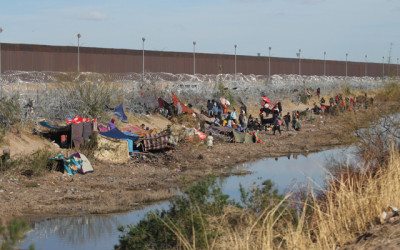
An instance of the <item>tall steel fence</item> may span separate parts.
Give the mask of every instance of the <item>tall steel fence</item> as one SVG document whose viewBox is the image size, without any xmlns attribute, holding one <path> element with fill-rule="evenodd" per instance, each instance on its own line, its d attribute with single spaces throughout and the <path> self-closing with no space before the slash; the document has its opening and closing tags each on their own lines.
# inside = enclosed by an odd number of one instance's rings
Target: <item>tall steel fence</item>
<svg viewBox="0 0 400 250">
<path fill-rule="evenodd" d="M 236 65 L 236 72 L 245 75 L 288 75 L 296 74 L 307 76 L 315 75 L 320 76 L 361 76 L 377 77 L 398 75 L 398 65 L 387 63 L 374 63 L 345 61 L 319 60 L 295 58 L 287 58 L 259 56 L 225 55 L 221 54 L 191 53 L 180 52 L 144 51 L 144 59 L 142 50 L 115 49 L 80 47 L 79 54 L 80 72 L 115 73 L 124 73 L 131 72 L 140 74 L 143 70 L 150 73 L 164 72 L 174 74 L 197 74 L 234 74 Z M 1 47 L 1 58 L 2 72 L 13 71 L 38 71 L 69 72 L 78 71 L 78 48 L 71 46 L 56 46 L 3 43 Z"/>
</svg>

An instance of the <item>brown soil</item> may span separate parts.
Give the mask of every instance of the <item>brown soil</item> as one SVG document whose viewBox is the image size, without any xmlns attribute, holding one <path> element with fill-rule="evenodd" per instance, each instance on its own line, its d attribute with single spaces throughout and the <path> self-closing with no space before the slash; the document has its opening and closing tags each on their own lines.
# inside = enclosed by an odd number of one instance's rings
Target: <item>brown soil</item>
<svg viewBox="0 0 400 250">
<path fill-rule="evenodd" d="M 335 121 L 338 118 L 315 116 L 316 120 L 312 122 L 303 122 L 303 129 L 299 132 L 282 132 L 282 136 L 274 135 L 270 132 L 261 132 L 261 138 L 264 144 L 236 144 L 220 142 L 216 142 L 212 151 L 207 151 L 205 143 L 187 143 L 165 153 L 148 154 L 146 159 L 134 160 L 124 165 L 107 164 L 92 160 L 94 172 L 83 175 L 77 174 L 72 177 L 68 177 L 59 172 L 54 171 L 42 177 L 28 177 L 20 175 L 10 176 L 9 174 L 0 176 L 0 217 L 4 219 L 13 216 L 46 216 L 68 214 L 93 213 L 106 213 L 130 210 L 151 201 L 167 199 L 174 195 L 176 189 L 186 181 L 191 182 L 198 180 L 203 176 L 211 174 L 218 175 L 230 174 L 230 168 L 242 163 L 268 157 L 276 157 L 291 154 L 304 154 L 334 147 L 344 143 L 338 133 L 340 130 Z M 47 145 L 54 150 L 58 150 L 55 146 L 37 137 L 23 135 L 20 139 L 17 135 L 12 134 L 8 136 L 10 152 L 32 151 Z"/>
</svg>

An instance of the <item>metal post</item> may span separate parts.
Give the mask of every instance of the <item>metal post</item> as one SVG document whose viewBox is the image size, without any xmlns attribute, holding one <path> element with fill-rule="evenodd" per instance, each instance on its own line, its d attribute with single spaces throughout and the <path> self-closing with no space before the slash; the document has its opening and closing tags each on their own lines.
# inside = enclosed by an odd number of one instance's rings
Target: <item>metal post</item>
<svg viewBox="0 0 400 250">
<path fill-rule="evenodd" d="M 1 60 L 1 38 L 0 41 L 0 88 L 1 86 L 0 98 L 4 97 L 3 96 L 3 90 L 2 79 L 2 75 Z M 0 36 L 3 30 L 0 26 Z"/>
<path fill-rule="evenodd" d="M 143 51 L 142 60 L 142 82 L 144 82 L 144 74 L 145 70 L 144 57 L 144 46 L 146 38 L 144 37 L 142 37 L 143 46 L 143 50 L 141 51 Z"/>
<path fill-rule="evenodd" d="M 299 54 L 298 52 L 299 60 L 299 77 L 301 74 L 301 49 L 299 49 Z"/>
<path fill-rule="evenodd" d="M 367 55 L 365 55 L 365 78 L 367 75 Z"/>
<path fill-rule="evenodd" d="M 324 76 L 326 76 L 326 51 L 324 51 Z"/>
<path fill-rule="evenodd" d="M 196 41 L 193 41 L 193 75 L 197 74 L 196 73 L 196 65 L 195 61 L 196 63 L 195 58 L 195 54 L 196 50 L 195 52 Z"/>
<path fill-rule="evenodd" d="M 385 75 L 384 70 L 384 55 L 382 58 L 382 77 L 384 78 Z"/>
<path fill-rule="evenodd" d="M 236 53 L 237 45 L 235 44 L 234 46 L 235 50 L 234 65 L 234 79 L 236 82 Z"/>
<path fill-rule="evenodd" d="M 345 75 L 345 79 L 347 79 L 348 73 L 348 53 L 346 53 L 346 59 L 345 68 L 346 66 Z"/>
<path fill-rule="evenodd" d="M 79 74 L 80 70 L 80 45 L 79 41 L 80 43 L 81 34 L 78 33 L 77 35 L 78 41 L 78 67 L 77 69 Z"/>
<path fill-rule="evenodd" d="M 271 80 L 271 66 L 270 68 L 271 64 L 270 57 L 271 59 L 270 53 L 272 48 L 271 47 L 267 48 L 269 49 L 269 53 L 268 68 L 268 81 L 270 84 Z"/>
<path fill-rule="evenodd" d="M 399 77 L 399 72 L 398 68 L 399 64 L 399 58 L 397 58 L 397 62 L 396 69 L 397 77 Z"/>
</svg>

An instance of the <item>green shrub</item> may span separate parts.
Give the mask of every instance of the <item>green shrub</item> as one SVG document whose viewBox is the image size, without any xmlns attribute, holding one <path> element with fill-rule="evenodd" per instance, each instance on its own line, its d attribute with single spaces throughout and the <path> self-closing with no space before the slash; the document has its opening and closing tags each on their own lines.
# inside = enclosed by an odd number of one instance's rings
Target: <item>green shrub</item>
<svg viewBox="0 0 400 250">
<path fill-rule="evenodd" d="M 5 97 L 0 100 L 0 127 L 3 128 L 10 128 L 10 127 L 18 122 L 20 118 L 21 109 L 18 100 L 17 96 L 10 98 Z"/>
<path fill-rule="evenodd" d="M 23 240 L 26 237 L 25 232 L 30 229 L 30 227 L 26 221 L 19 219 L 18 219 L 14 217 L 7 227 L 0 226 L 0 234 L 3 241 L 0 247 L 1 250 L 16 249 L 15 247 L 19 241 Z M 31 245 L 29 249 L 34 249 L 33 245 Z"/>
<path fill-rule="evenodd" d="M 301 93 L 299 94 L 301 103 L 306 104 L 308 104 L 308 98 L 306 94 L 305 93 Z"/>
<path fill-rule="evenodd" d="M 247 192 L 240 186 L 242 197 L 241 203 L 236 202 L 229 200 L 229 196 L 222 193 L 221 184 L 217 182 L 215 177 L 209 177 L 186 189 L 183 195 L 176 197 L 171 203 L 169 210 L 156 211 L 155 213 L 148 213 L 145 219 L 141 220 L 136 226 L 132 225 L 118 228 L 123 234 L 119 239 L 119 245 L 114 247 L 117 249 L 138 249 L 151 248 L 155 249 L 178 248 L 183 245 L 187 247 L 195 246 L 200 249 L 210 248 L 213 242 L 217 240 L 221 233 L 218 226 L 212 224 L 216 222 L 212 218 L 220 218 L 226 215 L 227 208 L 236 208 L 249 213 L 258 215 L 266 210 L 280 215 L 284 219 L 286 223 L 293 223 L 294 210 L 287 209 L 287 203 L 283 202 L 284 198 L 276 189 L 272 189 L 274 184 L 270 181 L 265 181 L 262 188 L 256 187 Z M 228 227 L 234 228 L 239 223 L 243 221 L 240 214 L 229 213 Z M 279 210 L 276 206 L 282 206 Z"/>
</svg>

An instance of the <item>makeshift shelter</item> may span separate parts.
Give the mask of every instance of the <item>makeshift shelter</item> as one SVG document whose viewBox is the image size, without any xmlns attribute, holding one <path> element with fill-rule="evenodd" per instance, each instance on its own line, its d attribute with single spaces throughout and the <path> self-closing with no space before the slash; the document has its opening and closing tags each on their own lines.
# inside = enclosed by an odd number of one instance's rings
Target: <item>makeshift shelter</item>
<svg viewBox="0 0 400 250">
<path fill-rule="evenodd" d="M 120 119 L 124 122 L 128 121 L 127 120 L 127 117 L 125 113 L 124 114 L 123 103 L 121 103 L 121 104 L 114 108 L 115 116 L 119 119 Z"/>
<path fill-rule="evenodd" d="M 78 152 L 73 154 L 70 156 L 74 156 L 82 160 L 82 165 L 80 169 L 78 169 L 78 172 L 82 174 L 84 174 L 89 173 L 94 171 L 92 166 L 90 162 L 84 154 Z"/>
<path fill-rule="evenodd" d="M 142 140 L 143 147 L 143 151 L 147 151 L 158 150 L 164 149 L 168 147 L 169 137 L 168 135 L 163 132 L 156 134 L 147 134 Z"/>
<path fill-rule="evenodd" d="M 184 105 L 175 95 L 171 90 L 171 93 L 173 98 L 173 102 L 176 110 L 177 108 L 178 112 L 181 108 L 182 112 L 189 113 L 195 113 L 192 109 Z M 178 113 L 179 115 L 179 112 Z"/>
<path fill-rule="evenodd" d="M 235 130 L 233 130 L 234 142 L 237 143 L 255 143 L 254 139 L 252 134 L 242 133 Z"/>
<path fill-rule="evenodd" d="M 69 176 L 71 176 L 78 172 L 79 171 L 81 171 L 83 161 L 82 160 L 82 159 L 74 155 L 72 155 L 69 157 L 65 157 L 63 154 L 59 153 L 57 155 L 49 159 L 54 160 L 62 160 L 64 164 L 64 173 L 68 173 Z"/>
<path fill-rule="evenodd" d="M 89 119 L 85 119 L 78 116 L 73 119 L 68 119 L 65 126 L 60 126 L 52 125 L 45 121 L 40 121 L 39 123 L 42 127 L 48 129 L 45 131 L 41 131 L 42 136 L 58 144 L 61 148 L 65 148 L 78 147 L 82 144 L 88 141 L 90 137 L 93 133 L 94 129 L 93 127 L 96 127 L 96 120 Z"/>
</svg>

